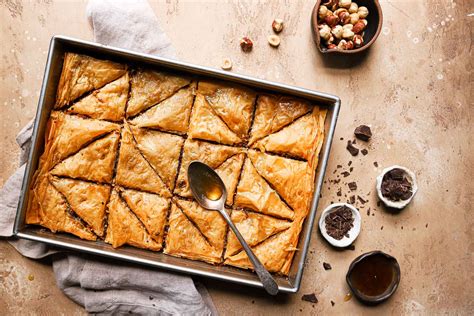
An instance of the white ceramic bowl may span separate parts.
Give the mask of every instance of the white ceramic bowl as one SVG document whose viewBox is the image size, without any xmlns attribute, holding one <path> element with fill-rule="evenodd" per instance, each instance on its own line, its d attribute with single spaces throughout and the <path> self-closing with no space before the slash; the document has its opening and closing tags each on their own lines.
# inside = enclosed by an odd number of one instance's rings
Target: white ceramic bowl
<svg viewBox="0 0 474 316">
<path fill-rule="evenodd" d="M 416 181 L 416 177 L 414 173 L 410 170 L 402 166 L 397 165 L 393 165 L 384 169 L 381 174 L 377 177 L 376 182 L 376 188 L 379 199 L 388 207 L 399 209 L 402 209 L 408 205 L 411 201 L 416 193 L 418 189 Z M 381 187 L 383 178 L 385 174 L 392 170 L 397 168 L 403 170 L 407 173 L 408 177 L 408 181 L 412 184 L 412 194 L 410 198 L 406 200 L 392 201 L 384 197 L 382 193 Z"/>
<path fill-rule="evenodd" d="M 361 222 L 361 217 L 359 211 L 353 206 L 349 204 L 345 203 L 335 203 L 328 206 L 322 213 L 320 217 L 319 223 L 319 227 L 320 231 L 323 236 L 332 246 L 337 247 L 342 247 L 340 248 L 346 247 L 352 244 L 358 236 L 360 232 Z M 337 207 L 346 206 L 351 209 L 354 218 L 353 227 L 348 231 L 349 237 L 344 237 L 340 240 L 334 239 L 333 237 L 329 236 L 326 230 L 325 219 L 327 215 L 334 211 Z"/>
</svg>

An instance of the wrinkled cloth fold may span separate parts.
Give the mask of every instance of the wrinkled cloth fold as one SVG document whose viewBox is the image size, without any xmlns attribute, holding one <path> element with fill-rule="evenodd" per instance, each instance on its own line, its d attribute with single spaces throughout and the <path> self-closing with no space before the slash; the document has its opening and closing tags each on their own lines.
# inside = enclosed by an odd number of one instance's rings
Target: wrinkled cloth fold
<svg viewBox="0 0 474 316">
<path fill-rule="evenodd" d="M 129 313 L 171 315 L 216 315 L 217 313 L 208 293 L 204 286 L 194 283 L 190 277 L 166 272 L 150 268 L 88 255 L 62 252 L 45 244 L 28 240 L 9 238 L 8 242 L 27 258 L 37 259 L 52 255 L 53 268 L 58 286 L 67 296 L 91 313 L 108 314 L 122 314 Z M 148 2 L 144 0 L 131 1 L 121 0 L 90 0 L 86 10 L 88 19 L 93 29 L 95 40 L 99 43 L 162 56 L 174 59 L 175 53 L 168 38 L 161 28 Z M 16 140 L 21 149 L 20 166 L 4 185 L 0 192 L 0 237 L 11 237 L 13 233 L 13 226 L 27 160 L 31 147 L 31 140 L 33 129 L 33 121 L 30 121 L 19 133 Z"/>
</svg>

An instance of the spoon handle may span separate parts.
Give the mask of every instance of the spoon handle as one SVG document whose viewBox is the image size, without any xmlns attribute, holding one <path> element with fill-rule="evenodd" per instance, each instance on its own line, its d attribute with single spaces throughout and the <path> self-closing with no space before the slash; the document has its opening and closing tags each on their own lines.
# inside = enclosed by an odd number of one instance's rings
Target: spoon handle
<svg viewBox="0 0 474 316">
<path fill-rule="evenodd" d="M 276 295 L 278 292 L 278 286 L 276 282 L 272 276 L 255 255 L 234 224 L 226 211 L 223 208 L 220 212 L 236 236 L 246 253 L 254 267 L 254 269 L 265 289 L 270 295 Z"/>
</svg>

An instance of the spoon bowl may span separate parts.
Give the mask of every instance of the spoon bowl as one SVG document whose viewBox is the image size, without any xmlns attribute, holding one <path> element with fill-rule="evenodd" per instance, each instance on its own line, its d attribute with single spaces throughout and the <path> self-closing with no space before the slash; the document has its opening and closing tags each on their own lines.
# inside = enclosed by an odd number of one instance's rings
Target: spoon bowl
<svg viewBox="0 0 474 316">
<path fill-rule="evenodd" d="M 219 211 L 222 216 L 230 227 L 241 244 L 253 266 L 256 273 L 262 283 L 264 288 L 269 294 L 274 295 L 278 294 L 278 286 L 272 276 L 255 255 L 250 247 L 244 239 L 231 219 L 229 215 L 225 210 L 225 203 L 227 196 L 227 192 L 224 184 L 221 178 L 212 168 L 201 162 L 197 161 L 192 161 L 188 168 L 188 179 L 191 190 L 195 199 L 204 208 Z"/>
</svg>

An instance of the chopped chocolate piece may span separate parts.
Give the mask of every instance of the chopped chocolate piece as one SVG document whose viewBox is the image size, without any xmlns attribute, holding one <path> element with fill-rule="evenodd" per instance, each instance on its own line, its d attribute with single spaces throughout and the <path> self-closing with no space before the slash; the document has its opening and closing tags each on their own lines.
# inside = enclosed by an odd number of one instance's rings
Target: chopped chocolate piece
<svg viewBox="0 0 474 316">
<path fill-rule="evenodd" d="M 363 199 L 363 198 L 358 195 L 357 194 L 357 199 L 363 204 L 367 203 L 368 201 Z"/>
<path fill-rule="evenodd" d="M 374 165 L 376 169 L 377 168 L 379 167 L 379 163 L 376 161 L 374 161 Z"/>
<path fill-rule="evenodd" d="M 351 191 L 353 191 L 357 190 L 357 186 L 356 182 L 350 182 L 349 184 L 348 182 L 348 187 L 349 187 Z"/>
<path fill-rule="evenodd" d="M 353 156 L 357 156 L 359 152 L 359 149 L 353 146 L 350 140 L 349 140 L 347 144 L 346 148 L 350 153 Z"/>
<path fill-rule="evenodd" d="M 355 167 L 350 167 L 349 172 L 352 172 L 354 168 Z"/>
<path fill-rule="evenodd" d="M 340 139 L 341 141 L 345 139 L 343 138 L 342 136 Z"/>
<path fill-rule="evenodd" d="M 348 164 L 348 166 L 351 166 L 352 162 L 353 161 L 349 161 Z"/>
<path fill-rule="evenodd" d="M 331 270 L 332 268 L 332 267 L 329 263 L 323 262 L 323 266 L 325 270 Z"/>
<path fill-rule="evenodd" d="M 354 204 L 355 202 L 355 197 L 353 194 L 350 198 L 350 202 L 349 200 L 350 204 Z"/>
<path fill-rule="evenodd" d="M 383 196 L 393 201 L 408 200 L 412 195 L 412 185 L 408 179 L 407 175 L 405 171 L 399 168 L 395 168 L 385 174 L 382 180 L 381 190 Z"/>
<path fill-rule="evenodd" d="M 336 196 L 342 196 L 342 192 L 341 188 L 339 188 L 336 194 L 338 195 Z"/>
<path fill-rule="evenodd" d="M 383 230 L 384 226 L 380 226 L 382 227 L 379 229 Z"/>
<path fill-rule="evenodd" d="M 338 165 L 335 167 L 339 168 L 342 168 L 342 165 Z"/>
<path fill-rule="evenodd" d="M 370 127 L 366 125 L 360 125 L 355 129 L 354 133 L 357 138 L 364 141 L 368 141 L 371 138 L 372 134 Z"/>
<path fill-rule="evenodd" d="M 356 144 L 356 140 L 354 138 L 352 141 L 352 144 Z"/>
<path fill-rule="evenodd" d="M 426 223 L 425 227 L 427 228 L 428 227 L 428 223 Z"/>
<path fill-rule="evenodd" d="M 149 300 L 153 300 L 155 298 L 153 296 L 149 296 Z"/>
<path fill-rule="evenodd" d="M 370 207 L 367 211 L 367 215 L 370 216 Z"/>
<path fill-rule="evenodd" d="M 343 205 L 336 208 L 328 214 L 325 218 L 325 226 L 327 234 L 336 240 L 340 240 L 344 237 L 349 237 L 348 233 L 354 225 L 353 226 L 354 219 L 352 211 L 349 207 Z"/>
<path fill-rule="evenodd" d="M 377 201 L 377 206 L 380 207 L 381 205 L 381 201 Z"/>
<path fill-rule="evenodd" d="M 313 303 L 318 303 L 318 300 L 315 294 L 313 293 L 309 294 L 307 294 L 303 295 L 301 299 L 304 301 L 310 302 Z"/>
<path fill-rule="evenodd" d="M 336 305 L 335 304 L 335 302 L 331 300 L 332 301 L 330 301 L 332 306 Z"/>
<path fill-rule="evenodd" d="M 364 156 L 368 154 L 368 150 L 364 148 L 364 149 L 361 150 L 361 152 Z"/>
<path fill-rule="evenodd" d="M 351 174 L 347 171 L 345 171 L 341 173 L 344 177 L 347 177 Z"/>
</svg>

